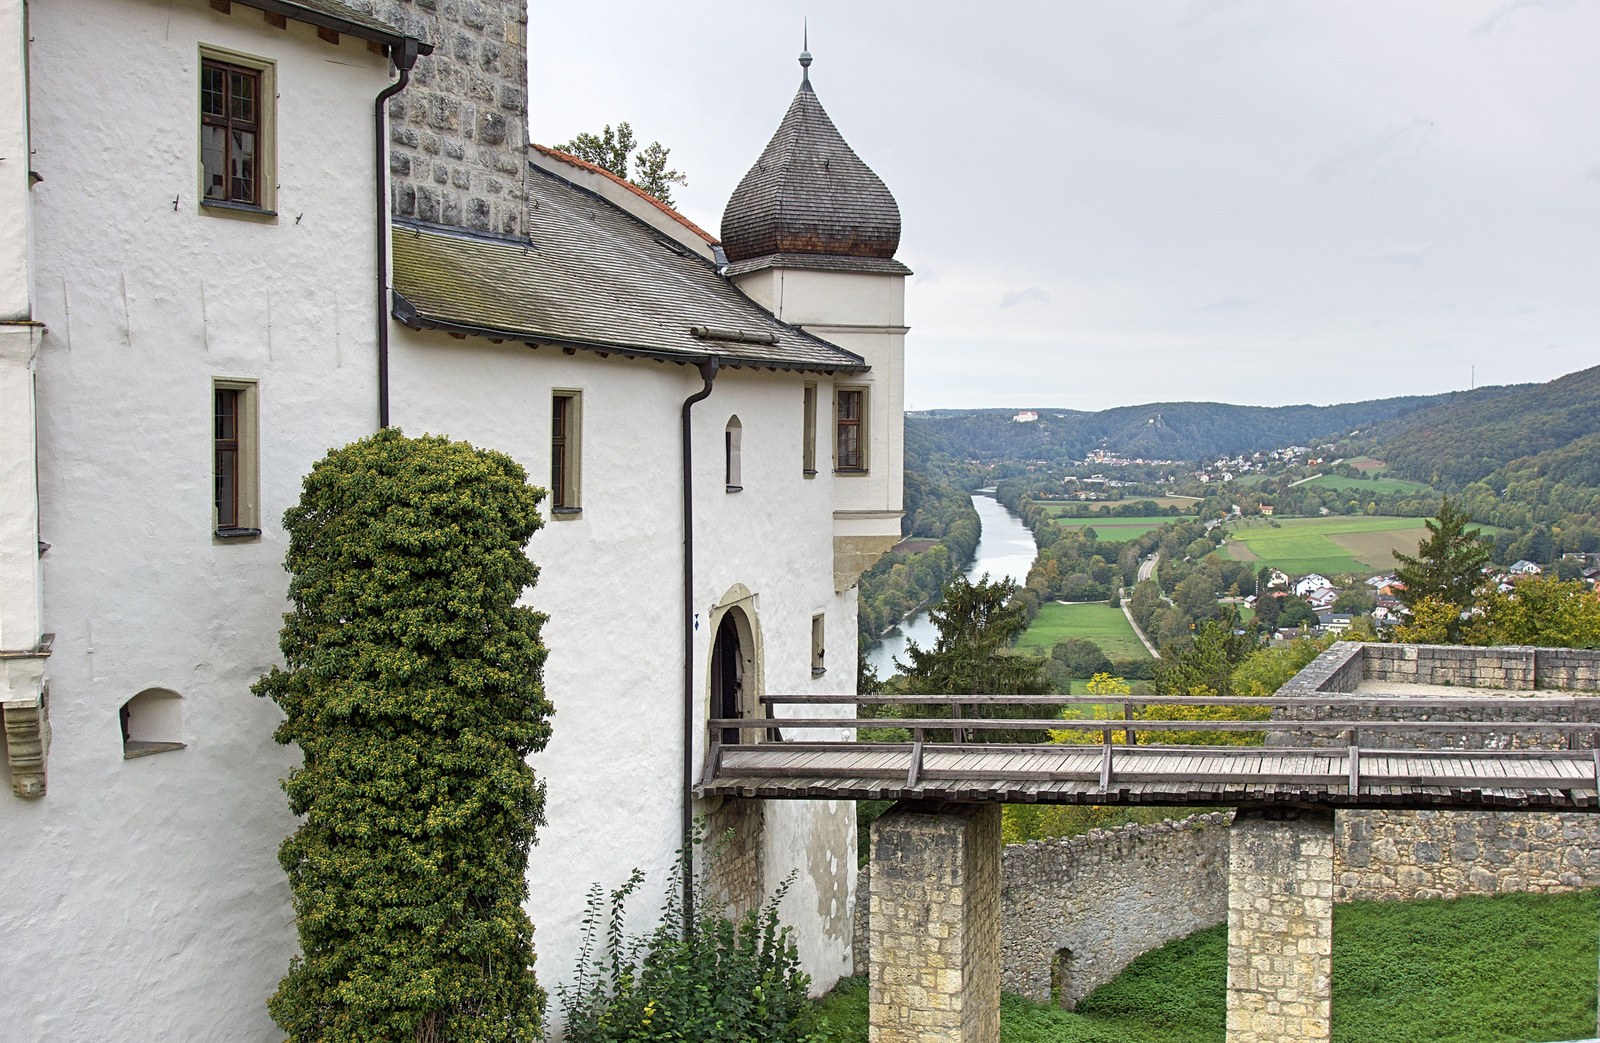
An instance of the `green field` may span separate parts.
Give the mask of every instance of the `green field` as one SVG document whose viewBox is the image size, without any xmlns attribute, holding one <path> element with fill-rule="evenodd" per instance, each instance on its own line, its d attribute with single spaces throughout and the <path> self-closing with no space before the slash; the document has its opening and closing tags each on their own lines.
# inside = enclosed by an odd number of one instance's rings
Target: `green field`
<svg viewBox="0 0 1600 1043">
<path fill-rule="evenodd" d="M 1110 659 L 1150 658 L 1121 608 L 1112 608 L 1104 602 L 1066 604 L 1053 602 L 1042 606 L 1033 623 L 1014 645 L 1020 650 L 1029 650 L 1036 654 L 1048 656 L 1058 641 L 1071 637 L 1094 640 Z"/>
<path fill-rule="evenodd" d="M 1333 910 L 1331 1043 L 1522 1043 L 1529 1040 L 1591 1039 L 1595 1028 L 1596 890 L 1552 895 L 1512 894 L 1441 900 L 1339 903 Z M 1226 1017 L 1227 931 L 1225 924 L 1203 930 L 1139 956 L 1117 978 L 1093 991 L 1071 1013 L 1006 993 L 1001 1002 L 1000 1043 L 1223 1043 Z M 866 978 L 850 978 L 816 1002 L 828 1022 L 821 1034 L 825 1043 L 864 1043 L 868 1039 Z"/>
<path fill-rule="evenodd" d="M 1434 491 L 1431 487 L 1424 483 L 1400 479 L 1381 477 L 1365 481 L 1326 475 L 1304 483 L 1307 486 L 1317 486 L 1333 490 L 1348 490 L 1354 494 L 1369 493 L 1410 493 L 1421 492 L 1430 493 Z"/>
<path fill-rule="evenodd" d="M 1140 537 L 1164 525 L 1180 521 L 1193 521 L 1193 516 L 1176 517 L 1162 516 L 1095 518 L 1065 518 L 1058 514 L 1053 516 L 1063 529 L 1076 530 L 1091 526 L 1100 540 L 1108 542 L 1123 542 Z"/>
<path fill-rule="evenodd" d="M 1229 526 L 1232 536 L 1225 548 L 1233 560 L 1260 561 L 1295 577 L 1313 572 L 1324 574 L 1385 571 L 1395 566 L 1390 550 L 1414 554 L 1419 540 L 1424 536 L 1424 519 L 1374 516 L 1334 516 L 1318 518 L 1279 518 L 1277 529 L 1263 523 Z"/>
</svg>

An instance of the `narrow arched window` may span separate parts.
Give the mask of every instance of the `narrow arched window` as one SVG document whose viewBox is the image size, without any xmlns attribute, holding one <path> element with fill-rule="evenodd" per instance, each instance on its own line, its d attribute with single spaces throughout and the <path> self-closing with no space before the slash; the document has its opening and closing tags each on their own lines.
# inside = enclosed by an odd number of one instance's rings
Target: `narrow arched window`
<svg viewBox="0 0 1600 1043">
<path fill-rule="evenodd" d="M 153 688 L 142 691 L 126 702 L 118 711 L 125 759 L 184 748 L 181 695 L 168 689 Z"/>
<path fill-rule="evenodd" d="M 742 491 L 741 456 L 741 441 L 742 425 L 736 414 L 728 422 L 725 432 L 725 481 L 726 491 L 730 493 Z"/>
</svg>

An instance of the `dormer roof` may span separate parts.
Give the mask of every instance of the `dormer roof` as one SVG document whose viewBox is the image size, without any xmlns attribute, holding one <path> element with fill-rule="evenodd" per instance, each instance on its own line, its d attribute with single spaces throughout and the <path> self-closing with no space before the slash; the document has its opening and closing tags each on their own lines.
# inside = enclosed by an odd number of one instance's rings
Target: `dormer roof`
<svg viewBox="0 0 1600 1043">
<path fill-rule="evenodd" d="M 802 83 L 771 141 L 734 191 L 722 218 L 721 239 L 733 272 L 766 266 L 807 267 L 908 275 L 906 267 L 893 259 L 901 235 L 901 217 L 896 201 L 885 184 L 846 143 L 819 102 L 807 76 Z M 801 64 L 809 65 L 809 53 Z"/>
</svg>

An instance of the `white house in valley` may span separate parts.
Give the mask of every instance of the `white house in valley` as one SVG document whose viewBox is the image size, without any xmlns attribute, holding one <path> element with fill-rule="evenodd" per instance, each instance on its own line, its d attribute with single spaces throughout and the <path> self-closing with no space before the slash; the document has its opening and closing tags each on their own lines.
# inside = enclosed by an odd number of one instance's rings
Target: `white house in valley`
<svg viewBox="0 0 1600 1043">
<path fill-rule="evenodd" d="M 548 613 L 546 691 L 556 708 L 552 743 L 531 762 L 548 786 L 547 819 L 529 865 L 540 982 L 550 988 L 573 973 L 587 887 L 647 871 L 640 926 L 653 916 L 688 814 L 737 829 L 742 859 L 714 883 L 732 910 L 796 872 L 784 910 L 817 989 L 850 972 L 856 853 L 851 803 L 705 804 L 688 797 L 706 757 L 708 716 L 766 718 L 763 693 L 838 695 L 803 712 L 836 717 L 853 704 L 857 576 L 900 538 L 904 319 L 899 210 L 888 190 L 838 135 L 807 80 L 727 207 L 719 240 L 606 172 L 527 141 L 526 12 L 517 0 L 365 7 L 328 0 L 0 0 L 0 662 L 9 794 L 0 799 L 0 934 L 7 955 L 0 1018 L 6 1040 L 281 1039 L 264 1006 L 297 948 L 289 893 L 276 848 L 295 825 L 277 784 L 299 757 L 270 738 L 280 713 L 248 687 L 275 662 L 287 583 L 281 517 L 316 459 L 389 423 L 508 452 L 547 490 L 547 522 L 528 549 L 543 571 L 527 602 Z M 720 740 L 782 741 L 781 727 L 763 725 Z"/>
</svg>

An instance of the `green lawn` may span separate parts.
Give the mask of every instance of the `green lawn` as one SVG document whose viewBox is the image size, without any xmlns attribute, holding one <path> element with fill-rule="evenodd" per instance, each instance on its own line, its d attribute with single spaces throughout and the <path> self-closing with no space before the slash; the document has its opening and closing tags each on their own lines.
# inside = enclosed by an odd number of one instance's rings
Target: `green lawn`
<svg viewBox="0 0 1600 1043">
<path fill-rule="evenodd" d="M 1108 603 L 1100 602 L 1065 604 L 1053 602 L 1042 606 L 1033 623 L 1014 645 L 1019 649 L 1031 649 L 1035 654 L 1048 655 L 1058 641 L 1068 637 L 1088 638 L 1095 641 L 1110 659 L 1149 658 L 1148 654 L 1121 608 L 1111 608 Z"/>
<path fill-rule="evenodd" d="M 1514 894 L 1412 902 L 1339 904 L 1334 908 L 1332 1041 L 1336 1043 L 1520 1043 L 1530 1040 L 1592 1039 L 1595 1028 L 1597 891 L 1555 895 Z M 1001 1043 L 1222 1043 L 1225 1028 L 1226 926 L 1220 924 L 1142 955 L 1117 978 L 1093 992 L 1070 1013 L 1009 995 L 1002 998 Z M 816 1005 L 827 1020 L 826 1043 L 863 1043 L 867 1038 L 866 979 L 846 979 Z"/>
<path fill-rule="evenodd" d="M 1393 533 L 1387 540 L 1350 541 L 1365 549 L 1366 544 L 1389 543 L 1414 553 L 1415 542 L 1423 536 L 1424 519 L 1375 516 L 1332 516 L 1317 518 L 1279 518 L 1277 529 L 1262 523 L 1247 525 L 1236 523 L 1229 524 L 1233 542 L 1241 542 L 1262 564 L 1277 567 L 1293 577 L 1314 572 L 1325 574 L 1379 571 L 1388 566 L 1378 546 L 1365 555 L 1368 563 L 1363 563 L 1351 549 L 1332 540 L 1330 536 L 1370 533 Z M 1230 550 L 1230 557 L 1241 557 Z"/>
</svg>

